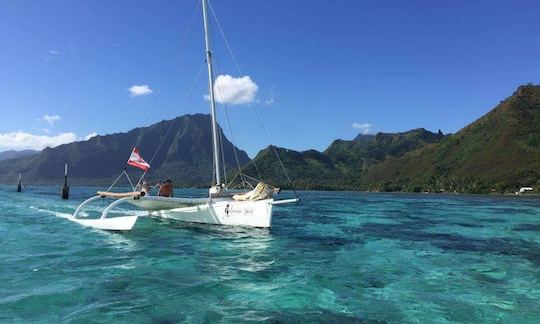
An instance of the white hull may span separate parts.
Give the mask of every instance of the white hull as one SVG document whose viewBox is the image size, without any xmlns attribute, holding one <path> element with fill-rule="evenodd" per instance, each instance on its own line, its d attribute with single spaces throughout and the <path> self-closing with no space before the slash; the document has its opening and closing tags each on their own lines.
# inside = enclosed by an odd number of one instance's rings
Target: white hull
<svg viewBox="0 0 540 324">
<path fill-rule="evenodd" d="M 189 207 L 184 207 L 166 210 L 154 211 L 149 215 L 163 218 L 186 222 L 210 224 L 222 225 L 245 226 L 266 228 L 271 226 L 273 206 L 274 199 L 268 199 L 256 201 L 236 201 L 227 199 L 211 200 L 207 203 Z"/>
<path fill-rule="evenodd" d="M 123 216 L 119 217 L 100 219 L 83 219 L 71 217 L 70 220 L 82 225 L 104 230 L 117 231 L 128 231 L 132 229 L 136 222 L 139 216 Z"/>
<path fill-rule="evenodd" d="M 127 197 L 116 200 L 107 207 L 98 219 L 79 218 L 79 214 L 83 207 L 96 200 L 105 199 L 98 195 L 90 198 L 83 202 L 69 219 L 83 225 L 106 230 L 119 230 L 124 231 L 131 230 L 139 216 L 107 217 L 110 211 L 120 204 L 125 203 L 133 204 L 142 208 L 146 207 L 156 208 L 166 203 L 169 209 L 152 211 L 147 209 L 150 216 L 158 217 L 186 222 L 222 225 L 266 228 L 271 227 L 273 206 L 281 204 L 296 203 L 299 199 L 274 200 L 273 198 L 254 201 L 236 201 L 230 198 L 202 199 L 170 198 L 165 200 L 154 197 L 141 197 L 137 199 Z M 179 207 L 175 208 L 170 208 L 175 201 Z"/>
</svg>

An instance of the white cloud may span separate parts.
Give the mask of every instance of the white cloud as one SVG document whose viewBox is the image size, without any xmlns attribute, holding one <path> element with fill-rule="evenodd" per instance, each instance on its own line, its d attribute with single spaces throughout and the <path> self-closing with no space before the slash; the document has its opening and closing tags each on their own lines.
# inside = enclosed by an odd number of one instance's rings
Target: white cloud
<svg viewBox="0 0 540 324">
<path fill-rule="evenodd" d="M 153 93 L 153 90 L 147 85 L 134 85 L 128 89 L 129 92 L 132 97 L 144 96 Z"/>
<path fill-rule="evenodd" d="M 52 126 L 54 126 L 55 123 L 61 120 L 61 116 L 57 115 L 49 115 L 45 114 L 41 119 L 43 121 L 51 125 Z"/>
<path fill-rule="evenodd" d="M 84 137 L 85 140 L 88 140 L 98 135 L 97 134 L 96 132 L 95 132 L 93 132 Z"/>
<path fill-rule="evenodd" d="M 55 49 L 47 49 L 42 55 L 46 62 L 51 62 L 53 61 L 60 55 L 60 51 L 59 51 Z"/>
<path fill-rule="evenodd" d="M 40 131 L 46 134 L 50 133 L 50 129 L 46 128 L 42 128 L 41 130 L 40 128 Z"/>
<path fill-rule="evenodd" d="M 236 104 L 246 104 L 254 101 L 259 87 L 253 82 L 249 76 L 246 76 L 235 78 L 229 75 L 219 75 L 214 82 L 214 91 L 217 102 L 235 105 Z"/>
<path fill-rule="evenodd" d="M 0 133 L 0 151 L 5 150 L 19 150 L 26 149 L 41 150 L 47 147 L 54 147 L 63 144 L 73 142 L 77 140 L 77 135 L 71 132 L 58 134 L 54 136 L 40 135 L 36 135 L 20 131 L 7 133 Z"/>
<path fill-rule="evenodd" d="M 360 130 L 362 134 L 369 134 L 371 130 L 372 126 L 371 124 L 367 123 L 353 123 L 352 126 L 354 128 Z"/>
<path fill-rule="evenodd" d="M 270 98 L 264 101 L 264 105 L 271 105 L 275 102 L 274 98 Z"/>
</svg>

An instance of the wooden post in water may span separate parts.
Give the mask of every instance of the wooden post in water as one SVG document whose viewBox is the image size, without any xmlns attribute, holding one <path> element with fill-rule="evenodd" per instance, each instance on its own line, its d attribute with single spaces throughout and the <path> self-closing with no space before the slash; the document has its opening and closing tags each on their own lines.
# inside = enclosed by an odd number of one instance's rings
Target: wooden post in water
<svg viewBox="0 0 540 324">
<path fill-rule="evenodd" d="M 62 199 L 68 199 L 69 197 L 69 187 L 67 183 L 67 173 L 68 165 L 66 162 L 65 167 L 65 169 L 64 184 L 62 188 L 62 192 L 61 195 Z"/>
<path fill-rule="evenodd" d="M 22 176 L 20 173 L 19 175 L 17 188 L 17 192 L 22 192 Z"/>
</svg>

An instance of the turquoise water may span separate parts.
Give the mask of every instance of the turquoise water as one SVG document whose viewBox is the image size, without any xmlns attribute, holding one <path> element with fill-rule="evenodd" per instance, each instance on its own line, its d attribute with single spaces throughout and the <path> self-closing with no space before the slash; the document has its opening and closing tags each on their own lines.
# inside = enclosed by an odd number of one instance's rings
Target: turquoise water
<svg viewBox="0 0 540 324">
<path fill-rule="evenodd" d="M 357 322 L 370 321 L 393 322 L 540 322 L 540 198 L 305 192 L 301 192 L 302 204 L 275 208 L 273 226 L 270 230 L 187 224 L 150 218 L 141 219 L 132 232 L 117 234 L 86 228 L 65 219 L 83 199 L 96 189 L 71 189 L 72 199 L 63 202 L 58 197 L 59 187 L 34 187 L 21 194 L 14 193 L 14 187 L 0 187 L 0 322 L 103 322 L 111 320 L 136 323 L 157 322 L 226 322 L 271 320 L 281 322 Z M 200 196 L 205 191 L 191 191 Z"/>
</svg>

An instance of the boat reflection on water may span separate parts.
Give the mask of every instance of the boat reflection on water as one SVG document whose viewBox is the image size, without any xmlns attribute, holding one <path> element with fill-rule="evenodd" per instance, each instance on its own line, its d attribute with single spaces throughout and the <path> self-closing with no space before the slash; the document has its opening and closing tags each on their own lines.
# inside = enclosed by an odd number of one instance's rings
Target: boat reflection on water
<svg viewBox="0 0 540 324">
<path fill-rule="evenodd" d="M 271 247 L 275 240 L 269 228 L 259 228 L 235 226 L 219 226 L 207 224 L 189 223 L 156 217 L 151 217 L 155 226 L 157 222 L 177 232 L 184 230 L 189 231 L 189 235 L 194 237 L 198 242 L 199 248 L 197 252 L 199 260 L 211 267 L 212 264 L 221 269 L 214 269 L 225 276 L 227 270 L 254 272 L 262 271 L 266 270 L 275 263 L 275 257 L 271 251 Z M 211 262 L 204 262 L 206 258 L 211 259 Z"/>
</svg>

